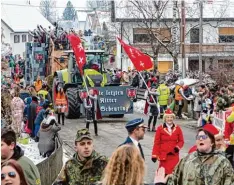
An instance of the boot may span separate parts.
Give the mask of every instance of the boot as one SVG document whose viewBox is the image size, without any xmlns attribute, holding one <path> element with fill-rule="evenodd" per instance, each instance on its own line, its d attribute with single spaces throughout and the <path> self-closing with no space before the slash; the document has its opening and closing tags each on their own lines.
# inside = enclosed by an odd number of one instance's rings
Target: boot
<svg viewBox="0 0 234 185">
<path fill-rule="evenodd" d="M 152 127 L 152 132 L 156 132 L 155 126 Z"/>
<path fill-rule="evenodd" d="M 97 121 L 95 120 L 93 121 L 94 125 L 95 136 L 98 136 Z"/>
<path fill-rule="evenodd" d="M 62 125 L 64 125 L 64 122 L 65 116 L 63 112 L 62 117 Z"/>
</svg>

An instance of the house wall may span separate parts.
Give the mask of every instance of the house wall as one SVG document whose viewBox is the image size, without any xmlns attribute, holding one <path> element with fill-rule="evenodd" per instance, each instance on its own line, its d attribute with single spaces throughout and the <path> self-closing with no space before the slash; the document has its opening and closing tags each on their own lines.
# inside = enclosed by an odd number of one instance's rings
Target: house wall
<svg viewBox="0 0 234 185">
<path fill-rule="evenodd" d="M 26 43 L 27 41 L 28 43 L 28 36 L 29 34 L 25 32 L 26 33 L 11 33 L 10 36 L 10 41 L 11 39 L 10 43 L 12 47 L 13 56 L 14 55 L 21 55 L 19 56 L 24 57 L 25 50 L 26 46 Z M 19 35 L 20 39 L 19 38 L 19 43 L 14 43 L 14 37 L 15 35 Z M 22 42 L 22 35 L 26 35 L 26 41 L 26 42 L 24 42 Z"/>
<path fill-rule="evenodd" d="M 215 45 L 219 44 L 219 27 L 234 27 L 234 22 L 219 22 L 212 21 L 208 22 L 204 22 L 203 29 L 203 43 L 206 44 L 211 45 Z M 209 69 L 211 57 L 212 58 L 213 64 L 217 66 L 217 63 L 218 59 L 234 59 L 234 51 L 231 55 L 229 50 L 229 52 L 218 52 L 212 51 L 214 52 L 207 53 L 203 53 L 203 58 L 205 62 L 205 70 Z M 123 37 L 123 40 L 127 43 L 133 43 L 133 29 L 136 28 L 141 28 L 141 23 L 129 23 L 129 22 L 124 24 L 124 31 L 127 36 Z M 197 22 L 186 22 L 186 33 L 189 33 L 186 35 L 185 42 L 187 44 L 191 44 L 190 35 L 189 31 L 194 27 L 199 28 L 199 23 Z M 173 58 L 168 54 L 164 54 L 160 53 L 159 56 L 158 61 L 162 62 L 166 62 L 170 61 L 173 62 Z M 196 60 L 198 60 L 198 54 L 196 54 L 186 53 L 185 63 L 186 65 L 186 69 L 188 69 L 189 63 L 191 57 Z M 118 46 L 116 59 L 117 65 L 120 69 L 121 63 L 121 54 L 120 45 L 118 41 L 117 44 Z M 125 70 L 133 65 L 131 63 L 126 57 L 122 59 L 122 65 L 124 70 Z M 182 59 L 180 54 L 178 58 L 179 70 L 182 70 Z M 231 45 L 234 43 L 221 43 L 224 44 Z M 178 41 L 180 36 L 179 34 L 181 33 L 178 33 Z M 178 24 L 177 27 L 179 26 Z"/>
<path fill-rule="evenodd" d="M 204 22 L 203 29 L 203 43 L 206 44 L 214 44 L 219 43 L 219 27 L 234 27 L 234 22 L 226 21 L 228 22 L 219 22 L 211 21 L 209 22 Z M 190 28 L 196 27 L 194 28 L 199 28 L 199 23 L 197 22 L 187 22 L 186 25 L 186 33 L 187 33 L 192 29 Z M 189 44 L 190 42 L 190 34 L 187 34 L 185 41 L 186 44 Z"/>
<path fill-rule="evenodd" d="M 1 22 L 1 26 L 3 29 L 3 33 L 5 38 L 3 38 L 4 43 L 10 43 L 11 42 L 11 38 L 10 35 L 12 32 L 2 20 Z"/>
</svg>

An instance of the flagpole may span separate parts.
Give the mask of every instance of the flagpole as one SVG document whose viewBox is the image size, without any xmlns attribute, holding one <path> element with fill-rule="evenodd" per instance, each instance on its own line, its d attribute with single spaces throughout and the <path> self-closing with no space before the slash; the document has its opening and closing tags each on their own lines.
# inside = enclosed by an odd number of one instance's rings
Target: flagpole
<svg viewBox="0 0 234 185">
<path fill-rule="evenodd" d="M 149 88 L 148 87 L 148 86 L 145 81 L 143 77 L 139 71 L 138 72 L 138 73 L 142 79 L 144 84 L 145 84 L 146 87 L 149 93 L 151 92 Z M 153 97 L 151 93 L 151 95 L 153 100 L 155 104 L 157 104 L 154 98 L 154 95 Z"/>
<path fill-rule="evenodd" d="M 84 75 L 82 75 L 83 80 L 85 85 L 85 88 L 87 92 L 87 93 L 89 97 L 89 93 L 86 81 Z"/>
</svg>

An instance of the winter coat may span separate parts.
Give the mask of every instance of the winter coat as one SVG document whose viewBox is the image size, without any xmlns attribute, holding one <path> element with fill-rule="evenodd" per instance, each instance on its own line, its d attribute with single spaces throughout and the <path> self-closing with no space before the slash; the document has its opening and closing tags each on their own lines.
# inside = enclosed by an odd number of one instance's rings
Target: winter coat
<svg viewBox="0 0 234 185">
<path fill-rule="evenodd" d="M 171 129 L 172 129 L 172 132 L 170 133 L 165 123 L 158 127 L 156 132 L 155 134 L 154 143 L 152 151 L 152 158 L 155 158 L 159 160 L 159 167 L 164 167 L 165 169 L 166 174 L 171 174 L 174 168 L 177 164 L 179 162 L 179 150 L 183 147 L 184 143 L 183 133 L 182 132 L 181 128 L 177 125 L 174 124 Z M 177 148 L 178 152 L 177 152 L 173 149 Z"/>
<path fill-rule="evenodd" d="M 139 84 L 140 82 L 138 74 L 136 74 L 133 78 L 131 86 L 135 87 L 139 87 Z"/>
<path fill-rule="evenodd" d="M 55 184 L 58 185 L 90 185 L 101 180 L 102 175 L 105 168 L 107 164 L 108 160 L 105 156 L 101 156 L 95 151 L 93 151 L 90 157 L 83 161 L 80 160 L 77 153 L 75 153 L 72 159 L 68 160 L 60 173 L 57 179 Z"/>
<path fill-rule="evenodd" d="M 27 116 L 28 119 L 30 113 L 29 112 L 30 109 L 29 108 L 32 101 L 32 99 L 33 98 L 29 97 L 25 99 L 26 106 L 24 110 L 24 116 Z"/>
<path fill-rule="evenodd" d="M 224 94 L 220 96 L 219 97 L 217 101 L 217 106 L 216 110 L 217 112 L 221 110 L 223 110 L 224 112 L 225 108 L 229 107 L 229 99 L 227 95 Z"/>
<path fill-rule="evenodd" d="M 46 110 L 45 109 L 41 109 L 37 115 L 35 120 L 34 123 L 36 125 L 40 125 L 44 118 L 44 114 Z"/>
<path fill-rule="evenodd" d="M 203 154 L 196 151 L 186 156 L 185 158 L 181 159 L 181 160 L 175 169 L 172 176 L 167 181 L 166 185 L 234 185 L 234 171 L 232 167 L 230 162 L 228 160 L 223 154 L 222 152 L 218 151 L 214 151 L 208 154 Z M 156 185 L 160 185 L 163 183 L 156 183 Z"/>
<path fill-rule="evenodd" d="M 197 112 L 201 112 L 202 108 L 201 100 L 202 101 L 200 94 L 199 96 L 199 93 L 195 92 L 192 94 L 195 95 L 194 104 L 194 111 Z"/>
<path fill-rule="evenodd" d="M 41 185 L 40 178 L 40 174 L 37 168 L 33 162 L 28 158 L 25 156 L 23 150 L 18 146 L 16 146 L 14 150 L 14 153 L 12 157 L 10 158 L 16 160 L 20 165 L 22 168 L 27 181 L 29 185 Z"/>
<path fill-rule="evenodd" d="M 37 114 L 36 113 L 37 108 L 38 104 L 39 103 L 37 103 L 33 101 L 32 101 L 29 107 L 29 111 L 28 122 L 28 128 L 31 130 L 33 130 L 34 126 L 34 122 Z"/>
<path fill-rule="evenodd" d="M 61 131 L 61 128 L 55 125 L 50 125 L 46 128 L 43 128 L 43 124 L 42 124 L 38 133 L 39 141 L 38 146 L 40 154 L 47 154 L 45 153 L 54 151 L 55 147 L 55 136 L 60 129 Z"/>
</svg>

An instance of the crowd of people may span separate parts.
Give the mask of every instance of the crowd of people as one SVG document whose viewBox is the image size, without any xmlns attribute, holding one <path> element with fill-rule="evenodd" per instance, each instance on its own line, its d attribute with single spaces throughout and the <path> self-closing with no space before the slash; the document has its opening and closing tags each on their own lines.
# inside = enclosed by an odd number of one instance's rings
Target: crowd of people
<svg viewBox="0 0 234 185">
<path fill-rule="evenodd" d="M 224 134 L 213 125 L 214 116 L 218 112 L 234 109 L 234 85 L 227 85 L 214 90 L 203 84 L 191 89 L 182 80 L 171 89 L 165 81 L 159 79 L 158 73 L 144 72 L 140 74 L 136 70 L 126 72 L 119 70 L 108 71 L 123 85 L 130 85 L 134 87 L 147 89 L 145 112 L 149 117 L 147 126 L 142 118 L 134 119 L 125 124 L 128 136 L 124 142 L 118 146 L 109 159 L 95 151 L 93 138 L 89 131 L 89 123 L 94 122 L 95 135 L 98 136 L 96 116 L 94 112 L 97 93 L 90 91 L 89 99 L 84 99 L 84 106 L 87 112 L 86 128 L 78 130 L 74 142 L 76 151 L 73 157 L 67 161 L 55 181 L 54 185 L 64 185 L 68 184 L 75 185 L 140 185 L 145 184 L 145 178 L 146 170 L 144 149 L 139 142 L 144 139 L 146 130 L 155 132 L 153 143 L 151 159 L 153 163 L 158 162 L 159 166 L 156 170 L 154 184 L 159 185 L 193 185 L 197 184 L 218 185 L 234 185 L 234 175 L 233 146 L 230 142 L 230 138 L 234 131 L 233 121 L 226 124 Z M 30 159 L 24 156 L 23 150 L 17 144 L 17 139 L 26 133 L 37 142 L 40 154 L 44 157 L 48 157 L 55 151 L 55 138 L 61 128 L 58 124 L 65 125 L 65 114 L 67 107 L 66 98 L 62 87 L 57 83 L 55 92 L 56 96 L 55 106 L 58 114 L 58 121 L 51 106 L 52 100 L 51 91 L 46 83 L 38 77 L 33 85 L 27 86 L 20 80 L 16 80 L 15 74 L 20 73 L 21 68 L 14 64 L 11 68 L 12 77 L 2 85 L 3 111 L 1 137 L 1 184 L 26 185 L 36 185 L 41 184 L 39 171 Z M 180 159 L 180 152 L 184 145 L 184 138 L 182 130 L 174 121 L 176 118 L 183 119 L 182 113 L 185 103 L 192 104 L 193 109 L 197 116 L 199 129 L 194 140 L 194 144 L 184 158 Z M 162 124 L 156 125 L 160 117 Z M 144 77 L 145 83 L 140 77 Z"/>
</svg>

